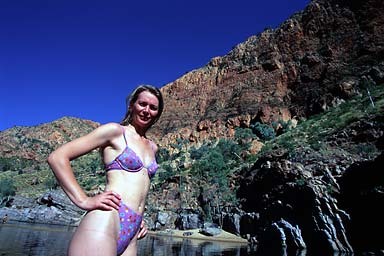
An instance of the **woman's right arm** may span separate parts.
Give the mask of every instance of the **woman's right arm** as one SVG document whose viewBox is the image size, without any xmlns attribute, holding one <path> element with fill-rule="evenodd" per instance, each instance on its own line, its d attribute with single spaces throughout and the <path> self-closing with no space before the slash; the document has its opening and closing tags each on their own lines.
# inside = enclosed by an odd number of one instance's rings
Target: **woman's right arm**
<svg viewBox="0 0 384 256">
<path fill-rule="evenodd" d="M 121 197 L 112 191 L 106 191 L 93 197 L 88 197 L 79 184 L 76 179 L 70 163 L 70 161 L 100 147 L 104 147 L 111 144 L 111 140 L 120 134 L 121 134 L 121 128 L 118 124 L 110 123 L 105 125 L 100 126 L 90 133 L 63 145 L 51 153 L 48 158 L 48 162 L 56 177 L 65 192 L 74 204 L 82 209 L 87 210 L 99 209 L 104 210 L 112 210 L 113 208 L 118 209 Z"/>
</svg>

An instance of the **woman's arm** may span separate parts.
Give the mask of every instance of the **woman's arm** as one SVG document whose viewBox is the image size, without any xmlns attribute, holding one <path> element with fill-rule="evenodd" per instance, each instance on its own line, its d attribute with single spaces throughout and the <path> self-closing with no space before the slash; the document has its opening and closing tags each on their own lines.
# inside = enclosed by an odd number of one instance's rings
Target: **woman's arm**
<svg viewBox="0 0 384 256">
<path fill-rule="evenodd" d="M 113 138 L 120 135 L 122 133 L 121 128 L 118 124 L 112 123 L 100 126 L 90 133 L 63 145 L 50 154 L 48 158 L 48 162 L 56 177 L 65 192 L 74 204 L 75 204 L 82 209 L 87 210 L 99 209 L 106 210 L 118 209 L 121 197 L 112 191 L 107 191 L 93 197 L 88 197 L 80 186 L 76 179 L 70 163 L 70 161 L 90 152 L 96 148 L 103 147 L 110 145 Z"/>
</svg>

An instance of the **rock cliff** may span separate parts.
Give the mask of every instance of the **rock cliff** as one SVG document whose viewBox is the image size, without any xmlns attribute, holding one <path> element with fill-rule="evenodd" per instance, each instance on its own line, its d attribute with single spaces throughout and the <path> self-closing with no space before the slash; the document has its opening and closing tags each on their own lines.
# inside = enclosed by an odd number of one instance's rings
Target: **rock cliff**
<svg viewBox="0 0 384 256">
<path fill-rule="evenodd" d="M 380 83 L 384 81 L 384 31 L 383 2 L 379 0 L 360 1 L 314 0 L 301 12 L 295 14 L 277 28 L 264 31 L 239 44 L 225 56 L 215 57 L 204 67 L 194 70 L 162 88 L 165 100 L 165 110 L 156 130 L 156 137 L 162 138 L 164 145 L 178 138 L 200 141 L 212 137 L 232 137 L 234 127 L 247 127 L 254 122 L 270 123 L 274 121 L 305 118 L 323 111 L 361 92 L 367 84 Z"/>
<path fill-rule="evenodd" d="M 145 218 L 151 229 L 160 229 L 189 227 L 198 228 L 203 217 L 216 223 L 226 230 L 248 239 L 262 249 L 275 248 L 321 250 L 327 253 L 361 251 L 379 251 L 383 249 L 381 237 L 374 235 L 383 229 L 382 210 L 377 207 L 384 203 L 384 180 L 379 168 L 383 164 L 384 120 L 384 15 L 384 2 L 380 0 L 313 0 L 303 11 L 295 14 L 277 28 L 264 31 L 239 44 L 225 56 L 215 57 L 203 67 L 190 72 L 162 88 L 165 101 L 164 114 L 149 134 L 160 144 L 160 169 L 152 184 Z M 81 215 L 67 201 L 60 199 L 64 209 L 38 203 L 47 196 L 48 190 L 57 188 L 45 160 L 51 150 L 61 144 L 90 131 L 100 124 L 74 118 L 63 118 L 52 123 L 34 127 L 16 127 L 0 133 L 0 181 L 13 179 L 17 194 L 14 200 L 6 198 L 0 211 L 19 218 L 41 221 L 45 214 L 51 216 L 51 223 L 73 224 Z M 74 163 L 81 184 L 90 194 L 102 190 L 104 175 L 97 162 L 100 156 L 96 153 Z M 276 138 L 264 140 L 248 131 L 256 124 L 264 124 L 275 129 Z M 298 126 L 290 131 L 279 131 L 272 123 L 282 120 Z M 216 146 L 220 138 L 232 138 L 219 150 Z M 241 128 L 250 137 L 236 137 L 236 128 Z M 62 217 L 66 210 L 71 214 L 67 219 Z M 55 198 L 62 198 L 62 193 L 54 192 Z M 254 148 L 245 150 L 248 142 Z"/>
</svg>

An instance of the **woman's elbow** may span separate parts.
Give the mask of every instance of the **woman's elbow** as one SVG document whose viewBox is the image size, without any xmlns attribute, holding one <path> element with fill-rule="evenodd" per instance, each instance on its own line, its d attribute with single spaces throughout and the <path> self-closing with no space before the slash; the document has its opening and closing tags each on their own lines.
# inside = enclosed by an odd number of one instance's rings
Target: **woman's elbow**
<svg viewBox="0 0 384 256">
<path fill-rule="evenodd" d="M 48 163 L 50 167 L 54 166 L 54 165 L 57 161 L 57 154 L 55 150 L 54 152 L 50 153 L 47 159 L 47 163 Z"/>
</svg>

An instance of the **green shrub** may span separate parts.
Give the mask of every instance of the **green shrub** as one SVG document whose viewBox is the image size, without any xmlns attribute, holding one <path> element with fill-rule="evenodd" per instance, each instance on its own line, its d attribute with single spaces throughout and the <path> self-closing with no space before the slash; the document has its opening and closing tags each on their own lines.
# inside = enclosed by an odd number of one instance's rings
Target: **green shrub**
<svg viewBox="0 0 384 256">
<path fill-rule="evenodd" d="M 170 159 L 170 154 L 168 149 L 164 148 L 159 148 L 158 152 L 157 150 L 157 156 L 156 154 L 157 161 L 159 164 Z"/>
<path fill-rule="evenodd" d="M 212 176 L 222 173 L 223 169 L 225 165 L 224 158 L 222 154 L 216 150 L 211 150 L 211 151 L 199 160 L 194 163 L 192 167 L 192 173 L 197 175 L 199 177 L 210 180 Z"/>
<path fill-rule="evenodd" d="M 198 148 L 194 147 L 191 147 L 190 150 L 189 149 L 191 159 L 198 160 L 208 153 L 210 149 L 210 147 L 208 145 L 204 144 L 202 146 Z"/>
<path fill-rule="evenodd" d="M 271 127 L 265 124 L 261 124 L 260 122 L 256 122 L 256 123 L 251 125 L 251 128 L 253 132 L 254 133 L 261 139 L 265 141 L 270 140 L 276 137 L 276 135 L 275 130 Z"/>
<path fill-rule="evenodd" d="M 0 180 L 0 193 L 2 197 L 7 196 L 12 196 L 16 194 L 16 188 L 14 184 L 13 180 L 12 180 L 8 178 L 5 178 Z"/>
<path fill-rule="evenodd" d="M 169 164 L 162 164 L 158 172 L 158 179 L 163 181 L 168 179 L 169 178 L 174 176 L 175 175 L 175 171 L 173 167 Z"/>
<path fill-rule="evenodd" d="M 221 154 L 223 158 L 223 161 L 227 162 L 230 160 L 238 159 L 239 156 L 242 149 L 241 146 L 234 141 L 229 139 L 220 139 L 218 143 L 215 148 L 215 150 Z"/>
<path fill-rule="evenodd" d="M 254 134 L 251 128 L 236 128 L 235 133 L 235 139 L 237 142 L 239 146 L 240 150 L 247 150 L 250 148 L 251 142 L 257 138 L 256 134 Z"/>
<path fill-rule="evenodd" d="M 240 142 L 246 142 L 252 140 L 256 138 L 256 136 L 253 132 L 251 128 L 236 128 L 235 131 L 235 139 Z"/>
<path fill-rule="evenodd" d="M 280 135 L 289 131 L 289 129 L 290 131 L 292 126 L 292 122 L 291 120 L 285 121 L 281 119 L 277 120 L 279 121 L 275 121 L 271 124 L 274 129 L 278 131 L 278 135 Z"/>
<path fill-rule="evenodd" d="M 49 176 L 43 181 L 44 185 L 47 189 L 56 189 L 59 185 L 55 177 L 51 175 Z"/>
<path fill-rule="evenodd" d="M 21 158 L 14 156 L 13 156 L 9 158 L 0 157 L 0 171 L 19 171 L 24 169 L 28 167 L 32 167 L 34 163 L 33 161 L 27 159 Z"/>
</svg>

